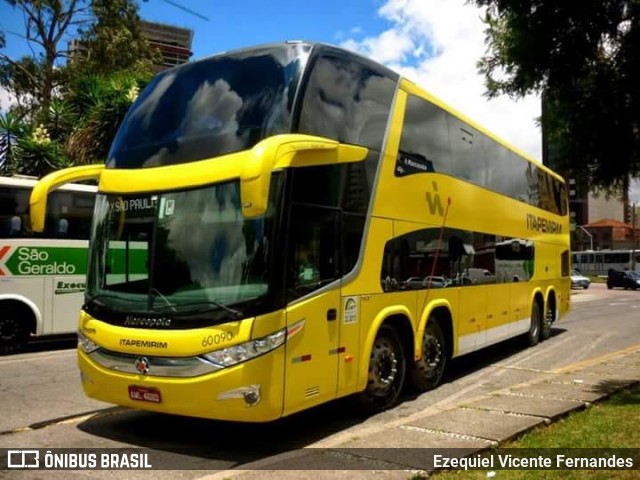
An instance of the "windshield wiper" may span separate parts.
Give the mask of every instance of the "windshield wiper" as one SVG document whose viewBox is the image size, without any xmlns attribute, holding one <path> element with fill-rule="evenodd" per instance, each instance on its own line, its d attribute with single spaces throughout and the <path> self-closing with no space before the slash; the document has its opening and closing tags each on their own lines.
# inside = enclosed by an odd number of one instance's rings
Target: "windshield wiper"
<svg viewBox="0 0 640 480">
<path fill-rule="evenodd" d="M 151 293 L 153 293 L 160 297 L 161 299 L 165 301 L 167 307 L 172 309 L 175 313 L 177 310 L 174 303 L 173 305 L 160 291 L 155 288 L 151 287 Z M 153 299 L 152 302 L 153 304 Z"/>
<path fill-rule="evenodd" d="M 120 299 L 117 295 L 105 293 L 99 293 L 84 299 L 84 303 L 81 308 L 85 309 L 89 304 L 93 303 L 97 304 L 100 308 L 107 308 L 112 309 L 99 300 L 102 299 Z"/>
<path fill-rule="evenodd" d="M 153 311 L 160 312 L 169 308 L 173 309 L 172 316 L 176 317 L 185 315 L 193 315 L 207 313 L 220 309 L 224 310 L 230 314 L 235 318 L 240 318 L 244 315 L 242 312 L 215 300 L 205 300 L 201 301 L 197 301 L 177 304 L 169 304 L 163 307 L 153 309 Z M 176 306 L 183 307 L 196 306 L 203 304 L 204 308 L 193 310 L 179 311 L 175 308 Z"/>
</svg>

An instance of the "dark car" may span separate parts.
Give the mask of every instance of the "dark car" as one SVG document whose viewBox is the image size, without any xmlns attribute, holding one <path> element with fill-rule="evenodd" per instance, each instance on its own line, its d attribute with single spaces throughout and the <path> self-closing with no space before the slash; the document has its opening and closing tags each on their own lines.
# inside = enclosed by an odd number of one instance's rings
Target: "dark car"
<svg viewBox="0 0 640 480">
<path fill-rule="evenodd" d="M 633 271 L 618 271 L 612 269 L 608 271 L 607 284 L 607 288 L 611 289 L 615 287 L 627 289 L 631 289 L 635 290 L 640 288 L 640 273 Z"/>
</svg>

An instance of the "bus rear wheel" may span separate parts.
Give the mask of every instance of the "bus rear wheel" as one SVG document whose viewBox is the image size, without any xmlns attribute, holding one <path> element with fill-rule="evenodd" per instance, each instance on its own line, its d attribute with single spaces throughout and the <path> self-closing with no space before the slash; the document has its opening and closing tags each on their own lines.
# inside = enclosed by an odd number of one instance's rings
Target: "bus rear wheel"
<svg viewBox="0 0 640 480">
<path fill-rule="evenodd" d="M 552 326 L 555 320 L 556 316 L 556 312 L 554 304 L 553 305 L 550 301 L 547 307 L 545 316 L 542 322 L 542 328 L 540 334 L 542 340 L 546 340 L 550 338 L 551 334 Z"/>
<path fill-rule="evenodd" d="M 437 387 L 440 383 L 446 368 L 447 358 L 447 353 L 445 337 L 440 326 L 437 321 L 430 319 L 422 339 L 422 357 L 412 365 L 410 373 L 411 384 L 420 392 L 424 392 Z"/>
<path fill-rule="evenodd" d="M 541 333 L 541 329 L 543 321 L 539 305 L 537 301 L 534 301 L 532 307 L 530 328 L 527 334 L 527 342 L 529 346 L 534 346 L 538 344 L 540 340 Z"/>
<path fill-rule="evenodd" d="M 16 352 L 22 349 L 26 344 L 29 337 L 29 318 L 30 312 L 26 312 L 26 308 L 21 305 L 16 305 L 10 304 L 0 306 L 0 334 L 0 355 L 4 355 Z"/>
<path fill-rule="evenodd" d="M 406 362 L 404 351 L 397 333 L 392 327 L 384 325 L 379 328 L 370 356 L 367 384 L 365 390 L 358 395 L 359 405 L 368 413 L 376 413 L 391 407 L 396 403 L 402 390 L 405 378 Z"/>
</svg>

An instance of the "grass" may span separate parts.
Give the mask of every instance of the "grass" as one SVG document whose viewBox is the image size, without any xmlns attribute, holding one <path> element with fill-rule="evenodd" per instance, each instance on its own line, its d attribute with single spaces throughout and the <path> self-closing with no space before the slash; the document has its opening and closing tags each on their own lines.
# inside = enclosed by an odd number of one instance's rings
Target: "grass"
<svg viewBox="0 0 640 480">
<path fill-rule="evenodd" d="M 595 276 L 589 275 L 587 276 L 591 281 L 591 283 L 606 283 L 607 279 L 605 275 L 604 277 L 599 276 Z"/>
<path fill-rule="evenodd" d="M 500 453 L 508 453 L 507 449 L 514 448 L 540 449 L 571 448 L 640 448 L 640 386 L 636 386 L 612 396 L 609 400 L 595 405 L 585 411 L 574 413 L 547 427 L 540 427 L 529 432 L 518 439 L 501 446 Z M 628 480 L 640 478 L 640 471 L 634 470 L 496 470 L 488 475 L 488 471 L 447 471 L 436 474 L 433 478 L 440 480 L 459 480 L 492 478 L 509 480 L 532 479 L 560 479 L 564 480 L 583 479 L 613 479 Z M 638 468 L 636 452 L 636 469 Z"/>
</svg>

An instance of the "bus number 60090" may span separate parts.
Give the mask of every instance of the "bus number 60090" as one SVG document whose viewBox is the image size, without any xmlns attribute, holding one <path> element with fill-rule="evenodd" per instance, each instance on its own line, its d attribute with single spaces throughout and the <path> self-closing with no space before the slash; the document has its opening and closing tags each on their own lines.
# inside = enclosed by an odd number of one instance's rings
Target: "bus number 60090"
<svg viewBox="0 0 640 480">
<path fill-rule="evenodd" d="M 205 347 L 219 344 L 223 342 L 230 341 L 234 338 L 233 332 L 228 331 L 224 331 L 219 333 L 214 334 L 203 337 L 202 342 L 202 346 Z"/>
</svg>

